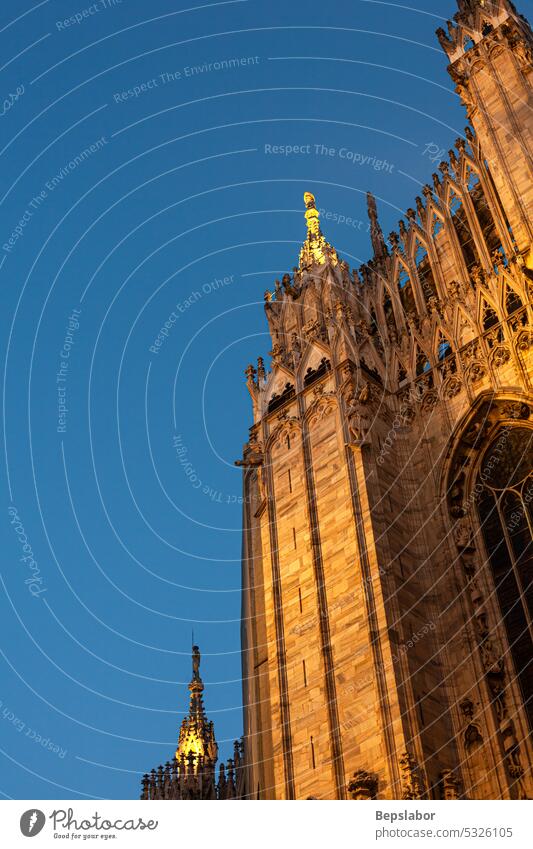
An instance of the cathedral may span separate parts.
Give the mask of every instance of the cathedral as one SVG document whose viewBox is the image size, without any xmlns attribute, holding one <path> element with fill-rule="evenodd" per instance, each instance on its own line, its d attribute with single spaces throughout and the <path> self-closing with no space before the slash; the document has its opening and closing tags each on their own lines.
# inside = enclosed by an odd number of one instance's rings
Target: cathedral
<svg viewBox="0 0 533 849">
<path fill-rule="evenodd" d="M 470 124 L 387 240 L 380 227 L 376 200 L 367 195 L 373 258 L 352 271 L 323 234 L 314 195 L 304 193 L 306 234 L 297 266 L 265 293 L 265 311 L 272 342 L 270 370 L 261 358 L 245 370 L 254 418 L 240 464 L 243 474 L 242 632 L 244 736 L 228 766 L 215 781 L 216 742 L 203 708 L 198 654 L 194 654 L 189 716 L 183 722 L 175 759 L 144 778 L 142 798 L 364 799 L 533 799 L 533 242 L 533 33 L 510 0 L 458 0 L 459 11 L 437 35 L 449 61 L 449 72 Z"/>
</svg>

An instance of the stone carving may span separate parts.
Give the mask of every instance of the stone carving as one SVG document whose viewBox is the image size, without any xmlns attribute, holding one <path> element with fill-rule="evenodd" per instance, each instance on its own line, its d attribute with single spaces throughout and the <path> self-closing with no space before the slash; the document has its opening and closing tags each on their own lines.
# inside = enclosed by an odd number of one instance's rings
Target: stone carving
<svg viewBox="0 0 533 849">
<path fill-rule="evenodd" d="M 285 364 L 286 360 L 286 350 L 281 344 L 277 343 L 273 345 L 272 349 L 269 353 L 272 358 L 273 364 Z"/>
<path fill-rule="evenodd" d="M 474 537 L 472 526 L 470 522 L 467 518 L 460 518 L 454 523 L 453 534 L 455 543 L 459 551 L 463 552 L 475 550 Z"/>
<path fill-rule="evenodd" d="M 364 770 L 357 770 L 354 774 L 348 785 L 348 790 L 353 800 L 371 800 L 377 798 L 378 780 L 376 776 Z"/>
<path fill-rule="evenodd" d="M 486 369 L 483 363 L 479 361 L 474 361 L 470 366 L 467 372 L 466 376 L 468 381 L 472 383 L 477 383 L 485 377 L 486 373 Z"/>
<path fill-rule="evenodd" d="M 441 776 L 443 800 L 455 800 L 459 799 L 459 782 L 455 775 L 454 771 L 451 769 L 442 770 Z"/>
<path fill-rule="evenodd" d="M 424 783 L 420 773 L 419 767 L 415 759 L 407 752 L 404 752 L 399 761 L 402 774 L 402 780 L 403 788 L 402 799 L 421 799 L 425 797 L 425 792 Z"/>
<path fill-rule="evenodd" d="M 530 418 L 530 408 L 528 404 L 517 401 L 515 402 L 511 402 L 505 405 L 502 410 L 503 416 L 507 418 L 525 420 Z"/>
<path fill-rule="evenodd" d="M 509 349 L 505 346 L 501 346 L 495 348 L 492 358 L 492 362 L 495 367 L 498 368 L 508 362 L 511 356 Z"/>
<path fill-rule="evenodd" d="M 445 398 L 449 399 L 453 398 L 457 395 L 462 391 L 463 387 L 462 381 L 458 378 L 452 376 L 446 380 L 443 386 L 443 393 Z"/>
<path fill-rule="evenodd" d="M 369 415 L 368 404 L 372 396 L 370 385 L 366 382 L 355 394 L 349 405 L 346 413 L 350 438 L 350 444 L 354 446 L 358 446 L 364 443 L 366 439 L 370 419 Z"/>
<path fill-rule="evenodd" d="M 322 420 L 325 417 L 330 415 L 334 410 L 336 406 L 336 394 L 323 391 L 319 392 L 315 395 L 315 399 L 309 408 L 308 417 L 308 423 L 311 425 Z"/>
<path fill-rule="evenodd" d="M 424 412 L 431 411 L 435 407 L 438 402 L 438 393 L 434 390 L 428 390 L 424 395 L 421 405 L 421 410 Z"/>
<path fill-rule="evenodd" d="M 522 352 L 527 351 L 533 344 L 533 331 L 526 331 L 518 337 L 516 344 L 517 349 Z"/>
</svg>

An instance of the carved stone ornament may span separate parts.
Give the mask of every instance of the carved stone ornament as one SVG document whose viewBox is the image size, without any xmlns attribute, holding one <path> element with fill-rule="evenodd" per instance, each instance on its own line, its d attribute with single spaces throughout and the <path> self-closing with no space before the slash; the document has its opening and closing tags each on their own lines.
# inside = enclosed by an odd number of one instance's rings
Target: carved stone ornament
<svg viewBox="0 0 533 849">
<path fill-rule="evenodd" d="M 315 393 L 315 399 L 310 406 L 308 416 L 308 422 L 310 425 L 320 421 L 325 417 L 330 415 L 334 411 L 336 404 L 336 397 L 334 393 L 325 392 Z"/>
<path fill-rule="evenodd" d="M 493 365 L 498 368 L 508 362 L 511 356 L 510 352 L 508 348 L 504 346 L 499 346 L 495 348 L 492 358 Z"/>
<path fill-rule="evenodd" d="M 399 762 L 402 774 L 402 780 L 403 788 L 402 799 L 423 799 L 425 794 L 424 784 L 421 778 L 419 768 L 417 763 L 413 757 L 406 752 L 402 754 Z"/>
<path fill-rule="evenodd" d="M 368 405 L 372 397 L 372 391 L 369 383 L 365 383 L 355 394 L 349 403 L 348 401 L 346 414 L 350 438 L 350 445 L 359 446 L 365 442 L 368 430 L 370 419 Z"/>
<path fill-rule="evenodd" d="M 276 444 L 280 447 L 286 444 L 288 438 L 292 440 L 300 436 L 301 432 L 301 422 L 299 418 L 295 416 L 288 416 L 281 420 L 273 435 Z"/>
<path fill-rule="evenodd" d="M 459 799 L 459 782 L 455 775 L 454 771 L 451 769 L 442 770 L 441 776 L 442 788 L 442 795 L 444 800 L 455 800 Z"/>
<path fill-rule="evenodd" d="M 467 518 L 459 518 L 455 523 L 453 529 L 453 535 L 455 543 L 459 551 L 475 551 L 475 545 L 473 539 L 474 536 L 472 526 L 470 522 Z"/>
<path fill-rule="evenodd" d="M 525 331 L 517 338 L 516 346 L 519 351 L 527 351 L 533 344 L 533 331 Z"/>
<path fill-rule="evenodd" d="M 434 390 L 428 390 L 425 394 L 422 401 L 421 405 L 421 409 L 424 413 L 430 411 L 435 407 L 438 402 L 438 393 Z"/>
<path fill-rule="evenodd" d="M 449 290 L 451 298 L 463 302 L 465 301 L 468 293 L 468 289 L 463 283 L 456 281 L 452 281 L 449 286 Z"/>
<path fill-rule="evenodd" d="M 416 417 L 416 411 L 412 405 L 404 402 L 403 401 L 400 410 L 400 415 L 404 424 L 408 426 L 413 422 Z"/>
<path fill-rule="evenodd" d="M 318 319 L 310 319 L 302 328 L 302 333 L 305 337 L 309 339 L 318 338 L 318 339 L 322 338 L 323 334 L 320 322 Z"/>
<path fill-rule="evenodd" d="M 502 410 L 503 415 L 507 418 L 519 420 L 527 420 L 530 416 L 530 407 L 525 403 L 517 401 L 515 402 L 511 402 L 505 405 Z"/>
<path fill-rule="evenodd" d="M 474 361 L 468 370 L 467 374 L 467 378 L 470 382 L 474 383 L 478 382 L 483 379 L 486 373 L 486 369 L 483 363 L 479 361 Z"/>
<path fill-rule="evenodd" d="M 285 362 L 286 358 L 286 350 L 281 344 L 277 343 L 273 345 L 272 349 L 269 353 L 273 360 L 274 364 L 281 364 Z"/>
<path fill-rule="evenodd" d="M 456 377 L 450 377 L 443 386 L 443 393 L 446 398 L 450 399 L 454 397 L 460 393 L 463 387 L 462 383 L 460 379 Z"/>
<path fill-rule="evenodd" d="M 376 776 L 364 770 L 357 770 L 348 784 L 348 790 L 353 800 L 371 800 L 376 799 L 378 787 L 378 780 Z"/>
<path fill-rule="evenodd" d="M 459 708 L 467 720 L 472 720 L 474 716 L 475 709 L 474 704 L 471 699 L 467 697 L 459 704 Z"/>
</svg>

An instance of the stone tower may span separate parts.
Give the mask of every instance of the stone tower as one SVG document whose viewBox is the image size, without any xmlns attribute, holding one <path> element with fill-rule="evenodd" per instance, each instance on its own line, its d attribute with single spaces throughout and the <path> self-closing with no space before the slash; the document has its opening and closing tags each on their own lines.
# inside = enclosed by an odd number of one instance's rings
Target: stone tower
<svg viewBox="0 0 533 849">
<path fill-rule="evenodd" d="M 352 273 L 323 235 L 313 194 L 304 194 L 307 234 L 296 268 L 264 296 L 272 343 L 270 371 L 261 358 L 246 370 L 254 420 L 243 455 L 243 665 L 247 786 L 252 798 L 300 799 L 441 798 L 532 798 L 533 658 L 533 365 L 531 156 L 533 141 L 531 30 L 509 1 L 460 0 L 458 13 L 439 38 L 450 58 L 450 71 L 472 123 L 386 243 L 379 225 L 375 199 L 367 197 L 374 258 Z"/>
<path fill-rule="evenodd" d="M 448 35 L 441 29 L 436 32 L 450 62 L 449 72 L 456 85 L 456 90 L 466 108 L 468 117 L 482 145 L 485 160 L 500 202 L 505 223 L 522 252 L 530 243 L 532 235 L 533 181 L 533 140 L 531 132 L 531 86 L 532 56 L 531 33 L 529 25 L 508 0 L 459 0 L 459 11 L 453 22 L 448 22 Z"/>
</svg>

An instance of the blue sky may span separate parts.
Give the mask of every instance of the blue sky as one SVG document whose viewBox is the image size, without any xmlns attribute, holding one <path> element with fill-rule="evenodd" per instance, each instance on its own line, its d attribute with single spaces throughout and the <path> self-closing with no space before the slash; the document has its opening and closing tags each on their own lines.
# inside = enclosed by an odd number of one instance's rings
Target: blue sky
<svg viewBox="0 0 533 849">
<path fill-rule="evenodd" d="M 141 774 L 171 756 L 189 693 L 191 631 L 201 647 L 206 706 L 225 758 L 242 727 L 239 653 L 241 474 L 235 467 L 252 418 L 243 373 L 246 364 L 269 351 L 262 293 L 295 264 L 305 233 L 303 191 L 314 191 L 328 238 L 354 267 L 371 256 L 364 193 L 375 192 L 385 234 L 391 231 L 435 168 L 426 151 L 429 143 L 447 151 L 467 123 L 433 30 L 455 11 L 454 0 L 414 0 L 406 4 L 360 0 L 193 3 L 135 0 L 15 2 L 1 8 L 0 267 L 3 378 L 2 669 L 0 724 L 3 795 L 15 798 L 132 798 L 138 794 Z M 532 0 L 519 0 L 519 10 L 533 18 Z"/>
</svg>

